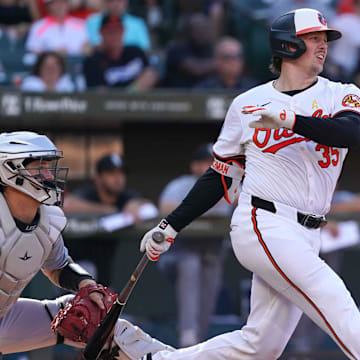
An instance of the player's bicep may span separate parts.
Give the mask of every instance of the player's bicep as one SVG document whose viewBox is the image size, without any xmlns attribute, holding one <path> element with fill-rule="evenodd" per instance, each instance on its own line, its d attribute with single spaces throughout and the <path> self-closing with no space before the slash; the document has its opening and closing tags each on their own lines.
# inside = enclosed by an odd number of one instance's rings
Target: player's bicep
<svg viewBox="0 0 360 360">
<path fill-rule="evenodd" d="M 50 270 L 48 271 L 59 269 L 64 267 L 68 262 L 68 256 L 69 258 L 68 250 L 65 246 L 61 235 L 60 234 L 58 238 L 56 241 L 53 245 L 53 246 L 49 255 L 45 261 L 42 267 L 43 270 Z"/>
</svg>

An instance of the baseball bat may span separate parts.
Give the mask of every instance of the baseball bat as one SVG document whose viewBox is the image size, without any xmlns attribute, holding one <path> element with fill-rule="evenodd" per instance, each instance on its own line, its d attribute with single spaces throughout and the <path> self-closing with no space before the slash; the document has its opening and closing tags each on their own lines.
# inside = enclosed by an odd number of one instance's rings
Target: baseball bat
<svg viewBox="0 0 360 360">
<path fill-rule="evenodd" d="M 83 358 L 86 360 L 97 360 L 101 351 L 114 327 L 125 306 L 130 295 L 149 260 L 145 252 L 140 260 L 130 278 L 120 293 L 117 299 L 113 304 L 97 328 L 85 347 L 83 354 Z M 165 240 L 164 234 L 158 231 L 152 234 L 152 237 L 155 242 L 160 243 Z"/>
</svg>

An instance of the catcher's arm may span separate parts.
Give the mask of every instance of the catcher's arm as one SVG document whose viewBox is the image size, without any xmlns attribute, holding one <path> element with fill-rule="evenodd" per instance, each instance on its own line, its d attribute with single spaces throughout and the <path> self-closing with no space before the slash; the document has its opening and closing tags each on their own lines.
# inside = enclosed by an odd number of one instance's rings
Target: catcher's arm
<svg viewBox="0 0 360 360">
<path fill-rule="evenodd" d="M 90 274 L 78 264 L 76 264 L 69 256 L 67 265 L 64 267 L 59 269 L 51 270 L 42 269 L 42 272 L 57 286 L 69 290 L 73 291 L 77 291 L 84 287 L 88 285 L 96 285 L 96 282 Z M 94 292 L 90 294 L 90 298 L 100 309 L 104 310 L 103 298 L 102 294 L 98 292 Z"/>
</svg>

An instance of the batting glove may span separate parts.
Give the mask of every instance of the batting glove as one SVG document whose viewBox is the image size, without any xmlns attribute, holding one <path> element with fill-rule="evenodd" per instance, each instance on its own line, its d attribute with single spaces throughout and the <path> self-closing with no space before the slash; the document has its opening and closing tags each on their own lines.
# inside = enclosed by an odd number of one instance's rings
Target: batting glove
<svg viewBox="0 0 360 360">
<path fill-rule="evenodd" d="M 157 226 L 146 233 L 143 237 L 140 244 L 140 251 L 142 252 L 146 251 L 147 257 L 152 261 L 157 261 L 160 255 L 168 250 L 174 241 L 174 239 L 178 233 L 167 221 L 166 219 L 163 219 Z M 153 240 L 152 236 L 154 232 L 159 232 L 164 235 L 165 241 L 159 243 Z"/>
<path fill-rule="evenodd" d="M 296 120 L 296 116 L 295 112 L 284 108 L 278 104 L 269 103 L 265 105 L 259 106 L 245 106 L 241 109 L 243 114 L 250 114 L 257 117 L 262 117 L 255 121 L 250 122 L 248 126 L 251 128 L 268 128 L 275 129 L 282 128 L 293 129 Z"/>
<path fill-rule="evenodd" d="M 166 350 L 171 352 L 175 350 L 171 346 L 167 345 L 152 337 L 137 326 L 135 326 L 129 322 L 123 319 L 118 319 L 115 329 L 113 341 L 119 349 L 116 359 L 133 360 L 146 359 L 148 354 L 154 354 L 160 351 Z"/>
</svg>

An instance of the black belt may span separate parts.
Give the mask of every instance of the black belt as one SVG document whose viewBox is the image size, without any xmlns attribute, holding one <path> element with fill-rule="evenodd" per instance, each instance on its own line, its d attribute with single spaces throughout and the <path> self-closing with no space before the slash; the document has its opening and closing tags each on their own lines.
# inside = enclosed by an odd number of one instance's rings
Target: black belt
<svg viewBox="0 0 360 360">
<path fill-rule="evenodd" d="M 297 222 L 304 226 L 311 229 L 317 229 L 317 228 L 325 226 L 327 222 L 324 216 L 320 217 L 309 215 L 303 214 L 299 212 L 297 212 Z M 251 196 L 251 202 L 252 206 L 274 213 L 276 213 L 276 208 L 274 203 L 257 197 L 255 196 Z"/>
</svg>

